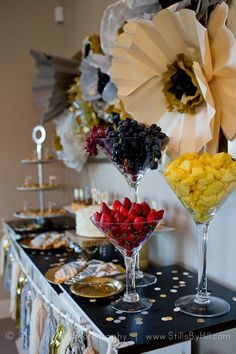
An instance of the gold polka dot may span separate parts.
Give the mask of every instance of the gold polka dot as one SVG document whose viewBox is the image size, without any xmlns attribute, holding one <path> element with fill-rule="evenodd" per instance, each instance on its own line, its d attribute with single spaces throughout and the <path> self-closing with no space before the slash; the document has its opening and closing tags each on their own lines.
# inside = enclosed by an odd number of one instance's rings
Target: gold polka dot
<svg viewBox="0 0 236 354">
<path fill-rule="evenodd" d="M 186 284 L 186 282 L 184 281 L 179 281 L 179 284 Z"/>
<path fill-rule="evenodd" d="M 114 318 L 112 317 L 108 317 L 107 316 L 106 321 L 110 322 L 114 320 Z"/>
<path fill-rule="evenodd" d="M 174 285 L 173 287 L 174 289 L 178 289 L 180 287 L 178 285 Z"/>
<path fill-rule="evenodd" d="M 89 301 L 92 303 L 96 302 L 96 299 L 90 299 Z"/>
<path fill-rule="evenodd" d="M 156 272 L 157 275 L 162 275 L 164 273 L 160 272 Z"/>
<path fill-rule="evenodd" d="M 169 316 L 165 316 L 167 317 L 162 317 L 161 320 L 164 321 L 169 321 L 173 320 L 173 317 Z"/>
<path fill-rule="evenodd" d="M 154 288 L 155 291 L 160 291 L 162 289 L 159 287 Z"/>
<path fill-rule="evenodd" d="M 172 270 L 173 275 L 174 274 L 178 273 L 178 270 Z"/>
<path fill-rule="evenodd" d="M 150 299 L 149 298 L 150 302 L 155 303 L 157 301 L 154 299 Z"/>
<path fill-rule="evenodd" d="M 171 279 L 175 280 L 179 280 L 179 278 L 178 277 L 174 277 Z"/>
<path fill-rule="evenodd" d="M 183 272 L 183 276 L 184 275 L 188 276 L 189 274 L 189 272 Z"/>
<path fill-rule="evenodd" d="M 137 317 L 136 316 L 135 321 L 142 321 L 144 319 L 141 317 Z"/>
<path fill-rule="evenodd" d="M 148 314 L 148 311 L 142 311 L 141 314 L 146 315 Z"/>
<path fill-rule="evenodd" d="M 198 318 L 197 321 L 199 323 L 204 323 L 205 321 L 206 320 L 202 318 Z"/>
<path fill-rule="evenodd" d="M 180 287 L 185 287 L 187 285 L 185 284 L 179 284 Z"/>
<path fill-rule="evenodd" d="M 161 299 L 162 298 L 166 298 L 168 296 L 165 294 L 160 294 Z"/>
<path fill-rule="evenodd" d="M 137 332 L 133 332 L 129 333 L 129 336 L 134 338 L 137 337 L 138 333 L 137 335 Z"/>
<path fill-rule="evenodd" d="M 189 278 L 193 278 L 193 276 L 191 275 L 186 276 Z"/>
<path fill-rule="evenodd" d="M 236 301 L 236 297 L 233 297 L 232 300 L 235 301 Z"/>
</svg>

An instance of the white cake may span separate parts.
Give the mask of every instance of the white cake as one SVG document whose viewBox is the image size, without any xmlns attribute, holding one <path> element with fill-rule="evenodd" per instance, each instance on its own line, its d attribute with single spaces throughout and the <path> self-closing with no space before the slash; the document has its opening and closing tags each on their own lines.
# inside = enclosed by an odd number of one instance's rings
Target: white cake
<svg viewBox="0 0 236 354">
<path fill-rule="evenodd" d="M 87 237 L 105 237 L 93 224 L 90 218 L 95 212 L 100 210 L 100 206 L 90 206 L 88 207 L 82 208 L 77 211 L 76 212 L 76 234 L 80 236 Z"/>
</svg>

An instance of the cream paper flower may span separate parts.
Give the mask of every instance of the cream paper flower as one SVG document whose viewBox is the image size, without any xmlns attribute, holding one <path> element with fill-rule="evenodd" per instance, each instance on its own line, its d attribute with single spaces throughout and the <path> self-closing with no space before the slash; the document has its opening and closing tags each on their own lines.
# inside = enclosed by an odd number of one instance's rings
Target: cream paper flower
<svg viewBox="0 0 236 354">
<path fill-rule="evenodd" d="M 168 136 L 172 138 L 170 145 L 170 153 L 174 157 L 185 152 L 199 152 L 207 143 L 210 152 L 217 151 L 220 125 L 227 139 L 232 139 L 236 132 L 236 47 L 235 40 L 231 31 L 225 27 L 228 10 L 228 6 L 222 2 L 211 14 L 207 29 L 196 20 L 194 11 L 184 9 L 177 12 L 162 10 L 154 17 L 153 21 L 142 20 L 129 22 L 125 27 L 125 32 L 118 37 L 117 44 L 113 51 L 112 78 L 118 89 L 118 96 L 123 100 L 126 109 L 135 119 L 149 123 L 158 123 Z M 178 71 L 178 75 L 174 75 L 174 67 Z M 174 101 L 174 95 L 179 97 Z"/>
</svg>

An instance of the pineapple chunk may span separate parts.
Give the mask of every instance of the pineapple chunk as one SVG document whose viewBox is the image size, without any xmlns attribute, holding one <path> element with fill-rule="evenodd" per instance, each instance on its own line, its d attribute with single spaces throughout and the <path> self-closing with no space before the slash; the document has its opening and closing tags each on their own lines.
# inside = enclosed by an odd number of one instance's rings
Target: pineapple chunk
<svg viewBox="0 0 236 354">
<path fill-rule="evenodd" d="M 194 167 L 192 168 L 191 177 L 196 178 L 194 179 L 198 179 L 204 176 L 204 172 L 203 168 L 199 166 L 200 167 Z"/>
<path fill-rule="evenodd" d="M 236 175 L 233 174 L 230 170 L 226 169 L 223 169 L 222 167 L 221 172 L 221 177 L 222 175 L 221 180 L 223 182 L 231 182 L 236 180 Z"/>
<path fill-rule="evenodd" d="M 214 182 L 210 184 L 204 192 L 203 191 L 204 196 L 211 196 L 220 192 L 221 192 L 224 186 L 225 185 L 221 182 L 219 181 L 214 181 Z"/>
<path fill-rule="evenodd" d="M 192 169 L 191 162 L 190 160 L 185 160 L 181 163 L 180 168 L 189 173 L 190 171 L 191 173 L 191 167 Z"/>
</svg>

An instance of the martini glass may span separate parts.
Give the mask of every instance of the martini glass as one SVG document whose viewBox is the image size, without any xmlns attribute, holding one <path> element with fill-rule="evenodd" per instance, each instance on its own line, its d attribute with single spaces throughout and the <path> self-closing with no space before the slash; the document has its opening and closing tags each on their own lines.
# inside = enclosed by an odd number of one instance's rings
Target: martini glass
<svg viewBox="0 0 236 354">
<path fill-rule="evenodd" d="M 111 303 L 111 304 L 114 309 L 129 313 L 139 312 L 150 308 L 152 304 L 150 300 L 139 295 L 134 288 L 136 288 L 135 281 L 136 283 L 135 271 L 136 255 L 142 247 L 145 242 L 149 239 L 156 227 L 160 224 L 162 220 L 158 220 L 150 222 L 143 222 L 139 223 L 138 228 L 132 223 L 105 223 L 97 221 L 91 216 L 91 220 L 94 224 L 110 241 L 121 253 L 124 257 L 126 268 L 126 290 L 123 297 Z"/>
<path fill-rule="evenodd" d="M 136 137 L 126 137 L 122 139 L 122 143 L 119 137 L 111 138 L 110 137 L 99 139 L 99 144 L 109 160 L 125 178 L 131 190 L 133 200 L 137 203 L 138 197 L 138 189 L 139 185 L 150 165 L 148 150 L 144 138 Z M 140 270 L 139 263 L 139 252 L 136 252 L 135 274 L 136 280 L 136 287 L 144 287 L 155 283 L 157 279 L 154 275 L 148 273 L 144 273 Z M 162 149 L 166 146 L 169 139 L 167 137 L 165 141 L 162 142 Z M 116 277 L 119 280 L 124 281 L 124 276 L 122 274 Z M 160 153 L 161 158 L 161 147 L 159 147 Z M 125 151 L 125 156 L 123 155 L 122 151 Z"/>
<path fill-rule="evenodd" d="M 177 183 L 173 181 L 167 173 L 165 176 L 166 181 L 194 220 L 196 227 L 198 239 L 198 280 L 197 293 L 195 294 L 181 297 L 175 302 L 175 306 L 180 308 L 181 312 L 194 316 L 201 317 L 214 317 L 222 315 L 226 313 L 230 310 L 230 305 L 225 300 L 215 296 L 210 295 L 207 290 L 207 250 L 208 232 L 210 223 L 223 203 L 228 198 L 235 187 L 236 181 L 232 181 L 224 182 L 224 187 L 220 192 L 208 197 L 203 196 L 203 191 L 197 198 L 196 203 L 194 200 L 196 192 L 196 189 L 192 188 L 186 188 L 181 180 Z"/>
</svg>

